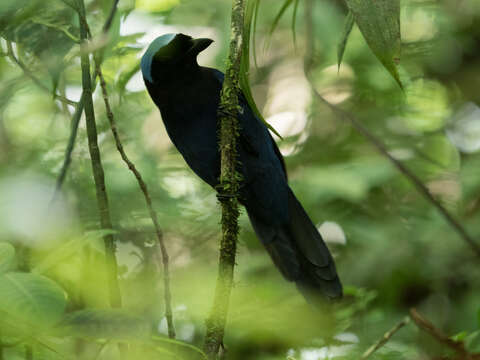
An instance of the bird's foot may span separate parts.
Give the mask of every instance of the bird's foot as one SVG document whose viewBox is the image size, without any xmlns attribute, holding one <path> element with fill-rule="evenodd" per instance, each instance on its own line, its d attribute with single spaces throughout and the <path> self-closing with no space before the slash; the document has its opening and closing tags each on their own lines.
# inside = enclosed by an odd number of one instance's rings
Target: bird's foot
<svg viewBox="0 0 480 360">
<path fill-rule="evenodd" d="M 217 111 L 217 114 L 218 118 L 226 118 L 224 117 L 231 118 L 236 117 L 237 114 L 234 113 L 228 109 L 227 109 L 224 107 L 220 106 Z"/>
<path fill-rule="evenodd" d="M 226 202 L 236 197 L 235 195 L 231 194 L 227 194 L 219 192 L 217 192 L 216 196 L 219 202 L 224 203 L 222 202 Z"/>
<path fill-rule="evenodd" d="M 215 188 L 217 192 L 216 195 L 217 198 L 219 202 L 223 203 L 228 201 L 234 198 L 238 198 L 238 194 L 234 194 L 226 193 L 221 185 L 217 185 Z"/>
</svg>

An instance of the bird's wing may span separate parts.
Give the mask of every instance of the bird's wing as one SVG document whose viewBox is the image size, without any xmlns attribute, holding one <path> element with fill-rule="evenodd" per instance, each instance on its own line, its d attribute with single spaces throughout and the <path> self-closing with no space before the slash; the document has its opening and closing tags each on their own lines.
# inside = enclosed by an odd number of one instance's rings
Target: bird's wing
<svg viewBox="0 0 480 360">
<path fill-rule="evenodd" d="M 275 155 L 279 161 L 286 179 L 287 177 L 287 172 L 285 162 L 283 157 L 277 145 L 265 124 L 258 117 L 254 115 L 243 92 L 240 92 L 239 97 L 239 104 L 244 111 L 251 113 L 258 123 L 262 126 L 264 131 L 268 132 L 268 142 L 272 147 Z M 250 134 L 247 128 L 246 131 L 242 131 L 239 136 L 242 143 L 247 151 L 248 151 L 253 155 L 258 156 L 259 154 L 256 149 L 255 142 L 253 138 L 259 134 Z M 212 72 L 219 81 L 222 85 L 224 80 L 224 75 L 221 71 L 211 68 Z"/>
<path fill-rule="evenodd" d="M 282 155 L 265 125 L 254 113 L 246 100 L 245 96 L 241 93 L 239 97 L 239 104 L 242 110 L 239 117 L 240 126 L 239 135 L 239 154 L 244 177 L 243 182 L 242 200 L 248 211 L 255 213 L 267 223 L 278 225 L 288 220 L 288 187 L 285 166 Z M 216 69 L 210 69 L 219 82 L 223 84 L 224 74 Z"/>
</svg>

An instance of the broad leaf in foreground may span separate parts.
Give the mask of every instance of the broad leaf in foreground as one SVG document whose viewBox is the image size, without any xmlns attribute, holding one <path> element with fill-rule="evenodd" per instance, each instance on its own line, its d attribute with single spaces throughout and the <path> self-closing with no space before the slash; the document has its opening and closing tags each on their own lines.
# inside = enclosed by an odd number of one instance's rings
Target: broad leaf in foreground
<svg viewBox="0 0 480 360">
<path fill-rule="evenodd" d="M 63 315 L 66 305 L 66 300 L 64 291 L 53 281 L 43 276 L 29 273 L 24 273 L 14 272 L 0 275 L 0 311 L 6 314 L 10 318 L 30 326 L 44 328 L 54 325 Z"/>
</svg>

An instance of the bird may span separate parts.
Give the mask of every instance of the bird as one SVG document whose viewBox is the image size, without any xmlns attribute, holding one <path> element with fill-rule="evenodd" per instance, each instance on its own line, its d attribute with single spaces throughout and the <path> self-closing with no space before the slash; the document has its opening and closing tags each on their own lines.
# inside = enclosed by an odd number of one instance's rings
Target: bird
<svg viewBox="0 0 480 360">
<path fill-rule="evenodd" d="M 320 234 L 289 186 L 284 159 L 263 121 L 257 118 L 240 90 L 239 97 L 237 155 L 239 159 L 237 169 L 242 177 L 239 193 L 239 201 L 245 208 L 253 229 L 273 261 L 285 279 L 295 283 L 308 302 L 340 299 L 343 291 L 333 258 Z M 217 69 L 200 66 L 197 61 L 197 55 L 208 47 L 214 41 L 207 38 L 196 38 L 180 33 L 171 33 L 157 37 L 148 47 L 141 59 L 141 69 L 146 88 L 152 100 L 159 109 L 167 132 L 171 140 L 193 172 L 215 189 L 219 185 L 220 169 L 220 154 L 218 147 L 217 115 L 224 74 Z"/>
</svg>

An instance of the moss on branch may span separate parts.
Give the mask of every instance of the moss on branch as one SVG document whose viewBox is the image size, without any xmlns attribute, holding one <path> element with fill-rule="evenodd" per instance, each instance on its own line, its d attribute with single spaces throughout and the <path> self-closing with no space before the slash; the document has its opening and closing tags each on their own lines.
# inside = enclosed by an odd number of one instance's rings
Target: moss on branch
<svg viewBox="0 0 480 360">
<path fill-rule="evenodd" d="M 231 38 L 226 72 L 221 94 L 218 112 L 219 124 L 219 146 L 221 157 L 221 170 L 219 192 L 219 198 L 221 198 L 222 216 L 221 220 L 222 234 L 220 249 L 218 275 L 212 310 L 206 322 L 206 333 L 204 349 L 210 360 L 216 358 L 220 347 L 223 343 L 223 338 L 228 311 L 229 301 L 233 280 L 237 240 L 239 230 L 238 223 L 239 209 L 237 197 L 241 178 L 237 172 L 237 166 L 238 160 L 236 146 L 239 127 L 237 118 L 238 110 L 239 76 L 242 52 L 245 5 L 245 0 L 233 0 L 231 23 Z"/>
</svg>

